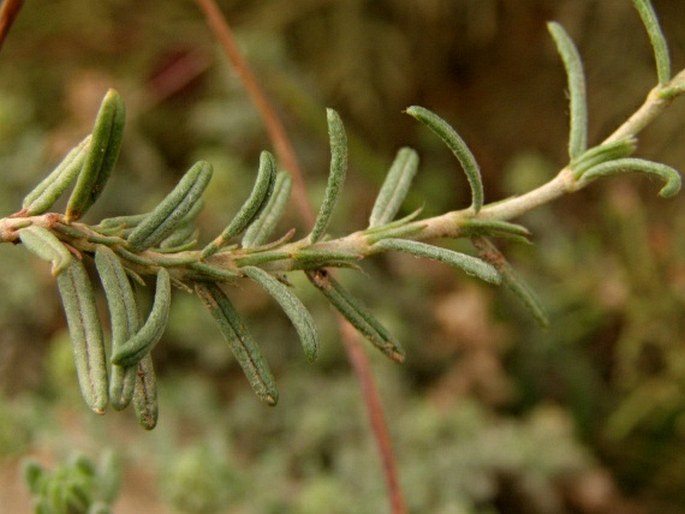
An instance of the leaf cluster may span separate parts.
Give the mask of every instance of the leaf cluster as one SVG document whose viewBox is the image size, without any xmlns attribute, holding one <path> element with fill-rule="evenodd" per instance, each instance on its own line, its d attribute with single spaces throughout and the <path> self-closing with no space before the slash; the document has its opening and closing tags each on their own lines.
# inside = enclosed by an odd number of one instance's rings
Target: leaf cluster
<svg viewBox="0 0 685 514">
<path fill-rule="evenodd" d="M 24 477 L 33 496 L 34 507 L 36 514 L 108 514 L 112 512 L 112 505 L 118 494 L 121 478 L 121 473 L 117 459 L 110 453 L 106 453 L 97 465 L 84 455 L 77 455 L 64 464 L 53 470 L 48 470 L 36 461 L 31 460 L 24 463 Z"/>
</svg>

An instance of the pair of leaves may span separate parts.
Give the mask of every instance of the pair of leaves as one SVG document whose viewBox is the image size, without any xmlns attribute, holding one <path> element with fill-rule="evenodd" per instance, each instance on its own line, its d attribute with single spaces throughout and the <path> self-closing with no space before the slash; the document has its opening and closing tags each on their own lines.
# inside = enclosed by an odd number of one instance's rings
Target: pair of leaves
<svg viewBox="0 0 685 514">
<path fill-rule="evenodd" d="M 229 344 L 232 352 L 257 396 L 271 406 L 278 402 L 278 392 L 273 375 L 266 361 L 248 329 L 225 293 L 217 284 L 206 282 L 198 282 L 195 286 L 196 293 L 215 320 L 224 337 Z M 309 361 L 314 361 L 318 354 L 319 342 L 316 328 L 310 313 L 297 297 L 283 284 L 271 274 L 257 267 L 248 266 L 242 269 L 246 276 L 258 284 L 277 301 L 294 326 L 300 339 L 306 356 Z"/>
<path fill-rule="evenodd" d="M 136 413 L 141 424 L 150 430 L 156 423 L 156 398 L 154 372 L 149 352 L 159 340 L 167 323 L 171 298 L 169 274 L 163 267 L 159 270 L 153 306 L 145 323 L 140 328 L 137 307 L 128 277 L 119 258 L 110 248 L 101 245 L 96 248 L 95 262 L 107 298 L 112 328 L 112 345 L 111 370 L 108 377 L 106 354 L 102 327 L 97 311 L 93 286 L 83 263 L 72 256 L 63 244 L 47 229 L 34 225 L 20 230 L 20 239 L 32 251 L 42 258 L 53 262 L 53 273 L 57 274 L 57 282 L 67 320 L 79 384 L 85 402 L 96 413 L 103 414 L 109 402 L 118 410 L 125 408 L 133 398 Z"/>
<path fill-rule="evenodd" d="M 125 121 L 125 107 L 121 96 L 111 88 L 103 99 L 91 134 L 75 147 L 55 169 L 25 197 L 22 206 L 24 212 L 29 215 L 41 214 L 47 211 L 67 189 L 76 181 L 74 188 L 68 200 L 65 217 L 68 222 L 80 219 L 99 197 L 117 161 L 122 141 Z"/>
<path fill-rule="evenodd" d="M 263 151 L 260 156 L 260 161 L 257 176 L 252 191 L 233 219 L 217 238 L 204 248 L 202 252 L 202 257 L 206 258 L 212 255 L 222 247 L 232 238 L 246 230 L 260 214 L 267 205 L 274 191 L 277 176 L 275 160 L 269 152 Z"/>
<path fill-rule="evenodd" d="M 199 161 L 188 170 L 170 193 L 146 216 L 137 224 L 127 238 L 128 247 L 131 251 L 139 253 L 160 243 L 166 238 L 184 221 L 186 217 L 201 200 L 201 196 L 210 181 L 212 173 L 212 168 L 210 164 L 204 161 Z"/>
<path fill-rule="evenodd" d="M 103 285 L 108 305 L 112 330 L 112 349 L 109 391 L 110 402 L 115 409 L 122 410 L 133 400 L 135 412 L 142 425 L 149 430 L 155 427 L 157 419 L 156 382 L 150 350 L 158 342 L 167 323 L 170 305 L 170 283 L 166 269 L 158 274 L 157 284 L 153 306 L 145 324 L 141 327 L 135 297 L 125 270 L 116 254 L 107 246 L 98 246 L 95 257 L 95 263 Z"/>
</svg>

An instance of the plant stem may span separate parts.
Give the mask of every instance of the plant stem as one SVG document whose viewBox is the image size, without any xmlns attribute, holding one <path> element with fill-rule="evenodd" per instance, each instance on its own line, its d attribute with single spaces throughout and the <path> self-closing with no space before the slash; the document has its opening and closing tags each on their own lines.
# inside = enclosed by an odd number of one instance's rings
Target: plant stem
<svg viewBox="0 0 685 514">
<path fill-rule="evenodd" d="M 306 187 L 296 155 L 288 139 L 283 125 L 267 97 L 258 83 L 249 65 L 243 57 L 233 34 L 232 30 L 225 17 L 213 0 L 196 0 L 197 5 L 204 13 L 207 23 L 222 46 L 229 60 L 238 74 L 252 102 L 257 109 L 267 130 L 275 151 L 285 168 L 291 173 L 295 186 L 293 192 L 300 215 L 309 227 L 314 224 L 314 215 L 308 204 L 306 193 Z"/>
<path fill-rule="evenodd" d="M 381 457 L 383 471 L 385 476 L 392 514 L 404 514 L 408 512 L 403 496 L 393 452 L 390 435 L 384 418 L 382 406 L 378 392 L 374 382 L 368 357 L 363 348 L 359 343 L 357 331 L 342 316 L 338 315 L 341 332 L 341 338 L 349 359 L 356 373 L 366 404 L 370 422 Z"/>
<path fill-rule="evenodd" d="M 24 0 L 5 0 L 0 6 L 0 48 L 1 48 L 10 30 L 24 3 Z"/>
</svg>

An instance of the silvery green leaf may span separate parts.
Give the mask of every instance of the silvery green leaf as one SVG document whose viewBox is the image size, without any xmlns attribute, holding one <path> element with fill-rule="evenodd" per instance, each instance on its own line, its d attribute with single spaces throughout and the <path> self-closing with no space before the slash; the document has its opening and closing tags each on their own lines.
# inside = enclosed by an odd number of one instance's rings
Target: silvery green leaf
<svg viewBox="0 0 685 514">
<path fill-rule="evenodd" d="M 331 216 L 340 194 L 346 177 L 347 169 L 347 138 L 343 124 L 337 112 L 332 109 L 327 109 L 327 116 L 331 155 L 329 176 L 322 203 L 313 228 L 309 236 L 309 240 L 313 243 L 321 239 L 324 235 L 330 221 Z"/>
<path fill-rule="evenodd" d="M 421 106 L 412 106 L 406 109 L 406 113 L 410 115 L 425 125 L 441 138 L 446 145 L 453 153 L 460 163 L 470 185 L 472 197 L 472 201 L 471 206 L 476 213 L 480 211 L 484 200 L 484 193 L 480 169 L 474 156 L 464 141 L 450 124 L 433 112 Z"/>
<path fill-rule="evenodd" d="M 419 159 L 418 155 L 413 149 L 404 147 L 399 150 L 380 190 L 373 207 L 369 220 L 369 226 L 370 228 L 389 223 L 393 220 L 400 208 L 406 196 L 418 168 Z"/>
</svg>

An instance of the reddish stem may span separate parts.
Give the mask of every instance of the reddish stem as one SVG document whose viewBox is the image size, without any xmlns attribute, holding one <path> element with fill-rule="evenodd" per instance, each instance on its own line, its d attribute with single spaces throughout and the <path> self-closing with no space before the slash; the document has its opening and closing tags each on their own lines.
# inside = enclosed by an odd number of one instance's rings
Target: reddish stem
<svg viewBox="0 0 685 514">
<path fill-rule="evenodd" d="M 208 25 L 212 30 L 222 46 L 229 60 L 239 76 L 252 102 L 257 109 L 264 123 L 276 153 L 286 169 L 291 173 L 294 183 L 293 196 L 302 218 L 308 226 L 312 226 L 314 222 L 314 215 L 307 198 L 303 175 L 294 151 L 288 140 L 284 127 L 274 109 L 256 80 L 248 64 L 242 56 L 231 29 L 223 14 L 213 0 L 195 0 L 205 16 Z"/>
<path fill-rule="evenodd" d="M 396 514 L 406 514 L 407 510 L 402 491 L 388 427 L 384 416 L 381 401 L 373 377 L 368 357 L 360 343 L 358 335 L 354 327 L 339 314 L 338 318 L 342 339 L 348 358 L 351 363 L 356 374 L 361 388 L 371 426 L 380 455 L 391 507 L 391 513 Z"/>
<path fill-rule="evenodd" d="M 0 6 L 0 49 L 12 25 L 23 5 L 24 0 L 5 0 Z"/>
<path fill-rule="evenodd" d="M 304 178 L 295 153 L 278 116 L 257 82 L 247 62 L 243 59 L 227 21 L 213 0 L 195 0 L 205 15 L 209 26 L 223 47 L 228 57 L 238 74 L 253 103 L 258 110 L 268 132 L 276 153 L 293 177 L 294 185 L 294 199 L 304 221 L 309 227 L 314 224 L 314 213 L 307 196 Z M 392 514 L 406 514 L 407 510 L 398 477 L 397 467 L 379 395 L 373 379 L 368 358 L 360 343 L 355 329 L 342 317 L 338 317 L 340 333 L 346 353 L 358 379 L 371 427 L 380 455 L 389 496 Z"/>
</svg>

